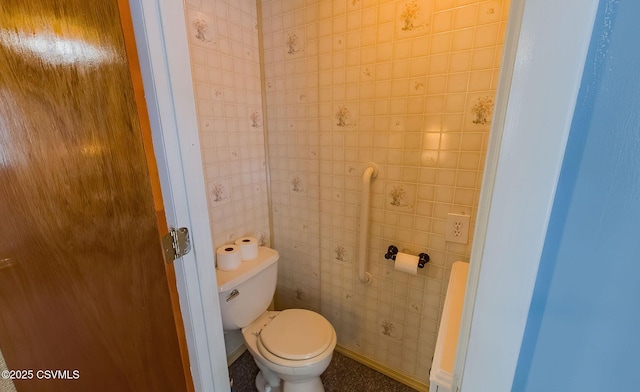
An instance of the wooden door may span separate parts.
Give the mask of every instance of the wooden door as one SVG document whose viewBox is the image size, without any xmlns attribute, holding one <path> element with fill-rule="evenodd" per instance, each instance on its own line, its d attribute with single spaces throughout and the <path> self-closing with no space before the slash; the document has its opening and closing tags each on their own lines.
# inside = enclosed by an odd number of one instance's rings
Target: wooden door
<svg viewBox="0 0 640 392">
<path fill-rule="evenodd" d="M 159 224 L 165 226 L 155 173 L 148 131 L 126 0 L 4 0 L 0 1 L 0 241 L 0 348 L 10 369 L 25 371 L 17 375 L 29 379 L 13 381 L 19 391 L 182 391 L 193 388 L 183 369 L 185 354 L 181 324 L 171 269 L 166 273 L 159 238 Z"/>
</svg>

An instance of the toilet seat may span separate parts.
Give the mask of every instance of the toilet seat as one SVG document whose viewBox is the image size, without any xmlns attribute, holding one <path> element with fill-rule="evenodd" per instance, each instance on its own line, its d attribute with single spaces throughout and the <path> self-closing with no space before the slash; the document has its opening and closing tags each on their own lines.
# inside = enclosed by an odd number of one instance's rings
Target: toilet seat
<svg viewBox="0 0 640 392">
<path fill-rule="evenodd" d="M 294 362 L 298 361 L 301 365 L 329 350 L 333 351 L 332 345 L 335 341 L 335 331 L 330 323 L 320 314 L 304 309 L 290 309 L 279 312 L 260 332 L 258 339 L 258 348 L 261 354 L 273 362 Z"/>
</svg>

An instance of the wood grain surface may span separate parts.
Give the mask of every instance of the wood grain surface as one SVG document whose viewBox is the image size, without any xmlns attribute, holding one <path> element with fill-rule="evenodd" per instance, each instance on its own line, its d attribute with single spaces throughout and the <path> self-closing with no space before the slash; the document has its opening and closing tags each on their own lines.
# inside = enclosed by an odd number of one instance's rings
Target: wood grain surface
<svg viewBox="0 0 640 392">
<path fill-rule="evenodd" d="M 187 390 L 175 320 L 159 239 L 156 212 L 160 207 L 154 200 L 127 55 L 117 0 L 90 2 L 81 0 L 3 0 L 0 4 L 0 223 L 2 231 L 0 242 L 0 344 L 9 369 L 68 370 L 69 380 L 38 379 L 13 381 L 19 391 L 180 391 Z"/>
</svg>

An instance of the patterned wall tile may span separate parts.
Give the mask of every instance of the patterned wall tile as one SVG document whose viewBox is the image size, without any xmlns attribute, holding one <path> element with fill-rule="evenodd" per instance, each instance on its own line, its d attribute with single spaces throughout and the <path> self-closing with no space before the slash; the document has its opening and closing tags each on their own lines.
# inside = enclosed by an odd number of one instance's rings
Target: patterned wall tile
<svg viewBox="0 0 640 392">
<path fill-rule="evenodd" d="M 268 105 L 279 118 L 269 126 L 270 140 L 288 141 L 281 146 L 271 145 L 271 178 L 283 178 L 284 189 L 274 193 L 274 202 L 294 221 L 305 215 L 310 237 L 309 258 L 318 268 L 320 311 L 335 324 L 340 343 L 424 382 L 428 375 L 418 369 L 431 363 L 447 269 L 453 260 L 469 260 L 470 246 L 449 246 L 443 235 L 447 211 L 460 210 L 475 212 L 490 121 L 488 97 L 493 97 L 502 41 L 498 32 L 503 30 L 508 8 L 507 0 L 453 2 L 449 1 L 405 0 L 367 2 L 356 0 L 321 2 L 317 4 L 292 4 L 287 12 L 282 11 L 283 0 L 272 0 L 267 3 L 281 9 L 263 20 L 273 28 L 264 39 L 271 42 L 281 41 L 282 58 L 269 58 L 265 65 Z M 364 289 L 356 279 L 357 242 L 361 169 L 371 160 L 379 165 L 380 173 L 372 183 L 369 259 L 369 270 L 374 277 L 374 286 Z M 382 257 L 389 243 L 397 243 L 410 250 L 427 249 L 432 255 L 433 267 L 411 278 L 395 272 Z M 305 44 L 295 41 L 299 50 L 289 52 L 288 35 L 304 28 L 273 24 L 290 13 L 305 12 Z M 293 238 L 301 231 L 296 224 L 277 225 L 276 237 Z M 317 180 L 318 194 L 295 192 L 291 180 L 300 178 L 298 189 L 314 189 Z M 284 256 L 283 277 L 299 261 Z M 302 105 L 308 121 L 300 124 L 295 106 Z M 349 322 L 344 314 L 358 314 L 362 309 L 361 322 Z M 293 81 L 300 76 L 311 85 L 299 89 Z M 283 289 L 279 304 L 291 303 Z M 485 119 L 473 123 L 475 112 Z M 483 107 L 472 108 L 480 97 Z"/>
<path fill-rule="evenodd" d="M 408 184 L 391 182 L 387 184 L 386 191 L 386 201 L 385 208 L 390 210 L 410 213 L 414 211 L 416 195 L 416 184 Z"/>
<path fill-rule="evenodd" d="M 254 1 L 242 1 L 234 3 L 216 0 L 207 2 L 190 2 L 185 4 L 185 12 L 196 102 L 209 210 L 212 223 L 213 245 L 226 243 L 244 235 L 252 235 L 260 238 L 263 243 L 268 243 L 271 236 L 269 232 L 266 173 L 263 127 L 264 119 L 260 88 L 260 65 L 258 59 L 257 14 Z"/>
<path fill-rule="evenodd" d="M 207 183 L 208 199 L 211 208 L 213 208 L 228 204 L 232 201 L 232 197 L 231 178 L 222 178 L 215 181 L 211 181 Z"/>
<path fill-rule="evenodd" d="M 354 252 L 352 246 L 341 243 L 337 243 L 334 248 L 334 252 L 333 259 L 337 262 L 343 264 L 353 264 L 353 258 Z"/>
<path fill-rule="evenodd" d="M 195 11 L 190 9 L 187 13 L 188 24 L 187 24 L 193 44 L 208 46 L 212 47 L 217 44 L 217 35 L 215 31 L 214 17 L 203 12 Z"/>
<path fill-rule="evenodd" d="M 285 58 L 299 58 L 304 56 L 305 46 L 305 30 L 301 29 L 294 30 L 290 30 L 284 34 L 284 42 Z"/>
<path fill-rule="evenodd" d="M 489 93 L 478 93 L 476 94 L 470 94 L 467 99 L 465 117 L 465 122 L 469 130 L 476 129 L 489 129 L 492 119 L 494 107 L 494 101 L 493 94 Z"/>
<path fill-rule="evenodd" d="M 262 20 L 258 22 L 255 0 L 226 1 L 212 0 L 206 2 L 190 1 L 185 4 L 194 85 L 214 244 L 228 242 L 232 237 L 251 234 L 280 251 L 277 303 L 278 307 L 306 307 L 320 312 L 334 324 L 341 345 L 425 383 L 433 354 L 448 270 L 453 261 L 469 259 L 471 245 L 452 246 L 443 239 L 447 212 L 463 210 L 475 215 L 509 5 L 507 0 L 357 0 L 312 2 L 279 0 L 263 0 Z M 362 169 L 372 160 L 379 166 L 379 175 L 372 181 L 368 271 L 374 276 L 371 287 L 357 282 L 357 241 Z M 433 257 L 428 267 L 413 277 L 396 271 L 383 256 L 391 243 L 415 253 L 426 249 Z M 257 22 L 263 25 L 266 114 L 262 108 Z M 264 170 L 269 170 L 273 206 L 267 205 L 267 177 Z M 270 233 L 268 218 L 269 207 L 274 215 L 274 233 Z M 269 144 L 269 168 L 265 167 L 265 135 Z"/>
</svg>

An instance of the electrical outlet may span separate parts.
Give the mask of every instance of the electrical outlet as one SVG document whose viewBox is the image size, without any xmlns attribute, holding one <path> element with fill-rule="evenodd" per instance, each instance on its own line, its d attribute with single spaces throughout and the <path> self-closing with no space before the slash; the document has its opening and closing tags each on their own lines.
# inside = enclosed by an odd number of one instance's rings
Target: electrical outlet
<svg viewBox="0 0 640 392">
<path fill-rule="evenodd" d="M 468 243 L 469 228 L 470 222 L 470 216 L 462 214 L 449 213 L 447 218 L 445 238 L 446 241 L 464 244 Z"/>
</svg>

